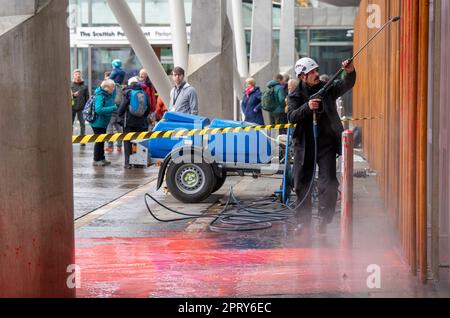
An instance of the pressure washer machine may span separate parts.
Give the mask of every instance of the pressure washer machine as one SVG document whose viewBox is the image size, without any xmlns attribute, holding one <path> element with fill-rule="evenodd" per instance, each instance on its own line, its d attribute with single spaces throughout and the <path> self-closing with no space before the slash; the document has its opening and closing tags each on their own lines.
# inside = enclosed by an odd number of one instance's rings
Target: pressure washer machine
<svg viewBox="0 0 450 318">
<path fill-rule="evenodd" d="M 219 119 L 211 120 L 205 117 L 171 112 L 167 112 L 159 123 L 154 127 L 153 131 L 180 131 L 180 135 L 174 132 L 170 138 L 157 138 L 133 142 L 133 153 L 130 157 L 130 164 L 143 166 L 156 165 L 160 166 L 157 185 L 157 190 L 161 187 L 165 179 L 169 192 L 178 200 L 187 203 L 191 203 L 203 201 L 223 186 L 229 173 L 241 175 L 250 174 L 254 177 L 269 175 L 283 175 L 283 184 L 278 192 L 283 202 L 287 202 L 292 187 L 291 160 L 289 153 L 289 136 L 279 134 L 279 130 L 255 130 L 252 123 Z M 209 129 L 204 135 L 196 135 L 195 131 L 200 131 Z M 224 132 L 217 134 L 220 128 L 227 128 Z M 242 127 L 249 129 L 234 129 Z"/>
</svg>

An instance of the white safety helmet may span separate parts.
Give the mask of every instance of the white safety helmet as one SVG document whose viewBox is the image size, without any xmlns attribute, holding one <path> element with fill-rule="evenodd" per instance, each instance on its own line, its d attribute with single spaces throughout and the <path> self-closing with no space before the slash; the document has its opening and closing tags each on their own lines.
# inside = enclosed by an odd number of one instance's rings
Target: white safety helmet
<svg viewBox="0 0 450 318">
<path fill-rule="evenodd" d="M 297 78 L 302 74 L 307 74 L 313 70 L 319 68 L 319 66 L 317 63 L 317 62 L 310 58 L 306 57 L 304 58 L 302 58 L 296 62 L 295 66 L 295 70 Z"/>
</svg>

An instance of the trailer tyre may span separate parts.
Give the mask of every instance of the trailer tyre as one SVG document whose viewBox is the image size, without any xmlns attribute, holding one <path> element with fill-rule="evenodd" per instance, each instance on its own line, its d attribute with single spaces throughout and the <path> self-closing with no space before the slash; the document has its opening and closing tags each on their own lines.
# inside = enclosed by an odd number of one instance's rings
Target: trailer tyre
<svg viewBox="0 0 450 318">
<path fill-rule="evenodd" d="M 221 178 L 216 176 L 216 182 L 214 187 L 212 193 L 214 193 L 220 189 L 224 184 L 226 180 L 227 175 L 225 174 L 227 173 L 223 173 Z"/>
<path fill-rule="evenodd" d="M 213 190 L 216 183 L 216 177 L 210 164 L 200 163 L 177 163 L 171 162 L 167 169 L 166 178 L 166 183 L 169 190 L 174 197 L 178 200 L 185 203 L 191 203 L 200 202 L 209 197 Z"/>
</svg>

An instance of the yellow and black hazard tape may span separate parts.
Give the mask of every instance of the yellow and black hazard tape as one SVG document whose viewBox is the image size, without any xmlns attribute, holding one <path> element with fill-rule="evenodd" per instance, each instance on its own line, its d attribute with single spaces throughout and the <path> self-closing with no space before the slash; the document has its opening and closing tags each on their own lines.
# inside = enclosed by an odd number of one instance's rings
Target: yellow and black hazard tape
<svg viewBox="0 0 450 318">
<path fill-rule="evenodd" d="M 373 120 L 378 119 L 382 119 L 382 116 L 378 116 L 376 117 L 365 117 L 357 118 L 345 117 L 341 118 L 341 121 L 344 122 L 349 122 L 360 121 Z"/>
<path fill-rule="evenodd" d="M 278 130 L 291 128 L 297 126 L 293 124 L 286 124 L 284 125 L 276 125 L 254 126 L 237 127 L 217 128 L 210 128 L 189 130 L 181 129 L 166 131 L 144 132 L 119 133 L 115 134 L 87 135 L 72 136 L 72 143 L 75 144 L 98 143 L 103 142 L 128 141 L 135 140 L 156 139 L 171 138 L 190 137 L 199 136 L 208 136 L 229 133 L 234 133 L 258 131 Z M 356 118 L 358 119 L 346 118 L 342 119 L 342 121 L 358 121 L 365 120 L 378 119 L 381 117 L 368 117 L 364 118 Z"/>
<path fill-rule="evenodd" d="M 291 124 L 284 125 L 277 125 L 255 126 L 238 127 L 216 128 L 211 128 L 188 130 L 181 129 L 168 131 L 143 132 L 110 134 L 78 136 L 72 136 L 72 143 L 76 144 L 79 143 L 83 144 L 87 143 L 110 142 L 119 141 L 117 140 L 125 141 L 151 139 L 174 138 L 200 136 L 206 136 L 229 133 L 233 133 L 257 131 L 274 130 L 285 129 L 296 126 Z"/>
</svg>

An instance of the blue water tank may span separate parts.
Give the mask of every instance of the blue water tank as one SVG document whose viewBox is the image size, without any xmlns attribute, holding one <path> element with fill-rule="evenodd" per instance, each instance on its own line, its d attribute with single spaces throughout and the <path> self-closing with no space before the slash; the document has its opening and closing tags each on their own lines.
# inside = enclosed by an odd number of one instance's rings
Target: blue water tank
<svg viewBox="0 0 450 318">
<path fill-rule="evenodd" d="M 272 150 L 270 138 L 267 137 L 266 132 L 257 131 L 243 132 L 242 131 L 238 133 L 230 133 L 214 135 L 208 137 L 208 144 L 207 151 L 217 162 L 232 163 L 241 163 L 254 164 L 269 163 L 271 159 L 271 154 Z M 210 128 L 244 127 L 255 125 L 246 122 L 242 122 L 219 119 L 214 119 L 209 127 Z"/>
<path fill-rule="evenodd" d="M 210 123 L 209 119 L 205 117 L 173 112 L 166 112 L 164 115 L 162 120 L 154 127 L 153 131 L 187 130 L 199 129 L 203 129 Z M 165 158 L 171 151 L 174 147 L 183 145 L 186 140 L 191 140 L 192 143 L 200 147 L 202 146 L 202 136 L 197 136 L 193 137 L 175 137 L 160 139 L 149 139 L 148 144 L 152 158 Z"/>
</svg>

